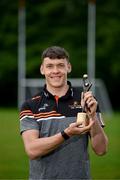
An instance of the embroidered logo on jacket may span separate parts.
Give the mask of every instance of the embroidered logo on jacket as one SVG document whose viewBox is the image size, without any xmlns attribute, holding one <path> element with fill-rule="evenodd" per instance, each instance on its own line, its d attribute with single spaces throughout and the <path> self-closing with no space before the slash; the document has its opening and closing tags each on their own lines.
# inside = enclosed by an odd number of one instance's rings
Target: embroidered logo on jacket
<svg viewBox="0 0 120 180">
<path fill-rule="evenodd" d="M 77 108 L 81 109 L 82 107 L 80 103 L 81 102 L 75 101 L 73 101 L 75 102 L 71 105 L 68 106 L 72 109 L 79 109 Z"/>
<path fill-rule="evenodd" d="M 50 106 L 46 103 L 42 106 L 44 107 L 41 107 L 37 110 L 39 111 L 47 109 L 46 108 L 46 107 Z"/>
</svg>

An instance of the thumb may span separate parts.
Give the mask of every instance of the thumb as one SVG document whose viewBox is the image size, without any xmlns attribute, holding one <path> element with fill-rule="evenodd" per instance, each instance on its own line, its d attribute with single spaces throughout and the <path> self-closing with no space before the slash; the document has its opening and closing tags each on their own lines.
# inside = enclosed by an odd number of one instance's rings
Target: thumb
<svg viewBox="0 0 120 180">
<path fill-rule="evenodd" d="M 83 109 L 85 105 L 84 98 L 84 93 L 82 91 L 81 96 L 81 105 Z"/>
<path fill-rule="evenodd" d="M 84 93 L 82 91 L 81 96 L 81 101 L 84 97 Z"/>
</svg>

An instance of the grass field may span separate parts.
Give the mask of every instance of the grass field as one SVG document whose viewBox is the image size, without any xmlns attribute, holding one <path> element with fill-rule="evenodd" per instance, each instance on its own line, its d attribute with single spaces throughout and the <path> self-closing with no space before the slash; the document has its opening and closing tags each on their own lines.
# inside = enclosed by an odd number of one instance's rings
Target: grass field
<svg viewBox="0 0 120 180">
<path fill-rule="evenodd" d="M 19 122 L 18 111 L 15 109 L 0 109 L 0 179 L 28 179 L 28 159 L 24 151 L 23 145 L 20 134 L 19 133 Z M 105 130 L 108 136 L 109 140 L 109 148 L 108 152 L 105 156 L 99 157 L 97 156 L 90 150 L 91 170 L 93 179 L 120 179 L 120 127 L 120 113 L 116 113 L 111 117 L 107 117 L 105 121 L 106 125 Z"/>
</svg>

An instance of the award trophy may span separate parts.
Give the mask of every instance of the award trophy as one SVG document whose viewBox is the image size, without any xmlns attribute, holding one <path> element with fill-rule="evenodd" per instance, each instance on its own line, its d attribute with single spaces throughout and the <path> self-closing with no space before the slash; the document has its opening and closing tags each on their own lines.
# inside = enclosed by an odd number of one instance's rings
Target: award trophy
<svg viewBox="0 0 120 180">
<path fill-rule="evenodd" d="M 79 112 L 77 115 L 77 122 L 81 123 L 80 124 L 79 128 L 80 126 L 81 128 L 86 126 L 90 123 L 89 122 L 87 115 L 85 111 L 86 106 L 85 103 L 83 109 L 82 107 L 82 112 Z M 89 81 L 88 76 L 89 75 L 85 74 L 83 76 L 83 96 L 85 92 L 89 91 L 92 85 L 93 84 Z"/>
</svg>

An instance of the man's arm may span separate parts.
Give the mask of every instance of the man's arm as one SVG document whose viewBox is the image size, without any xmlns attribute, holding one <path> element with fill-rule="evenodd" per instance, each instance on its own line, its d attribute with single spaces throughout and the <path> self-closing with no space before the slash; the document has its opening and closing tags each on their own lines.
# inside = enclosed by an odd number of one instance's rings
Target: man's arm
<svg viewBox="0 0 120 180">
<path fill-rule="evenodd" d="M 86 112 L 91 122 L 92 120 L 94 123 L 91 128 L 90 130 L 91 142 L 92 147 L 94 151 L 97 155 L 102 155 L 106 153 L 107 152 L 108 140 L 108 139 L 104 131 L 99 122 L 96 112 L 97 106 L 97 102 L 95 98 L 93 96 L 91 91 L 89 91 L 85 93 L 83 97 L 83 93 L 82 95 L 82 99 L 81 104 L 86 106 Z"/>
<path fill-rule="evenodd" d="M 35 159 L 40 156 L 46 155 L 47 154 L 56 148 L 62 143 L 63 143 L 64 139 L 61 134 L 62 133 L 59 133 L 53 136 L 49 137 L 39 138 L 39 131 L 37 130 L 27 130 L 22 133 L 22 137 L 23 139 L 26 152 L 28 155 L 30 159 Z"/>
<path fill-rule="evenodd" d="M 91 142 L 92 147 L 94 151 L 97 155 L 103 155 L 107 152 L 108 140 L 108 139 L 104 131 L 99 122 L 97 118 L 97 117 L 96 113 L 93 117 L 91 117 L 94 122 L 94 123 L 90 130 Z"/>
<path fill-rule="evenodd" d="M 22 133 L 22 137 L 23 139 L 26 152 L 28 155 L 30 159 L 36 159 L 36 158 L 47 154 L 51 152 L 63 143 L 65 139 L 63 137 L 61 134 L 62 133 L 59 133 L 50 137 L 39 137 L 39 131 L 37 130 L 27 130 Z M 91 126 L 93 125 L 93 121 L 91 121 L 89 125 L 83 128 L 79 128 L 79 125 L 81 124 L 74 122 L 76 123 L 71 123 L 68 128 L 67 128 L 63 131 L 70 137 L 74 135 L 79 135 L 86 132 L 90 131 Z"/>
</svg>

